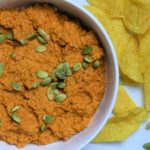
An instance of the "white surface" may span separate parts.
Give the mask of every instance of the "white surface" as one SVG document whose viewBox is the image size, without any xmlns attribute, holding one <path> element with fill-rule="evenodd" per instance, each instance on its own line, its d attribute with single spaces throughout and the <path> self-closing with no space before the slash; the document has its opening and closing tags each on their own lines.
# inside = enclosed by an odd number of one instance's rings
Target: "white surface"
<svg viewBox="0 0 150 150">
<path fill-rule="evenodd" d="M 146 131 L 145 128 L 146 122 L 142 124 L 139 130 L 129 137 L 126 141 L 122 142 L 114 143 L 94 144 L 89 144 L 82 149 L 83 150 L 143 150 L 143 144 L 147 142 L 150 142 L 150 131 Z M 138 106 L 143 106 L 143 98 L 142 87 L 128 87 L 126 86 L 125 88 L 128 93 L 130 96 Z M 80 5 L 87 4 L 86 0 L 71 0 L 74 1 Z M 150 119 L 149 120 L 150 122 Z"/>
</svg>

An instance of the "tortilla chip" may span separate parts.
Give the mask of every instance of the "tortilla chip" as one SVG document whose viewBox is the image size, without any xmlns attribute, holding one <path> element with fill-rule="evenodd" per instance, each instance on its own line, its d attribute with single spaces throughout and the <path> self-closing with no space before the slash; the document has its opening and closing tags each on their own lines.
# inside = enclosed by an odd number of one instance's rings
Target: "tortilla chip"
<svg viewBox="0 0 150 150">
<path fill-rule="evenodd" d="M 135 82 L 127 77 L 127 76 L 120 72 L 120 84 L 123 85 L 132 85 L 136 86 L 137 84 L 137 82 Z"/>
<path fill-rule="evenodd" d="M 137 52 L 138 46 L 138 41 L 136 39 L 132 38 L 128 44 L 126 48 L 127 49 L 123 51 L 120 56 L 121 59 L 119 60 L 120 68 L 121 72 L 129 78 L 134 81 L 138 83 L 142 83 L 143 82 L 143 78 L 141 72 L 140 66 L 140 62 L 139 57 Z"/>
<path fill-rule="evenodd" d="M 139 1 L 137 2 L 134 0 L 126 0 L 125 2 L 124 11 L 124 15 L 123 19 L 124 23 L 129 30 L 135 33 L 140 34 L 144 34 L 150 27 L 150 7 L 147 6 L 149 5 L 144 4 L 141 0 L 137 0 Z M 142 3 L 144 5 L 139 5 Z M 148 7 L 149 9 L 146 8 Z M 141 7 L 142 6 L 144 7 Z"/>
<path fill-rule="evenodd" d="M 117 98 L 116 103 L 114 107 L 113 112 L 115 115 L 120 115 L 122 116 L 126 114 L 130 111 L 134 109 L 136 106 L 136 105 L 128 95 L 124 89 L 121 85 L 119 85 L 119 89 Z"/>
<path fill-rule="evenodd" d="M 150 1 L 148 0 L 132 0 L 132 2 L 141 8 L 146 9 L 150 9 Z"/>
<path fill-rule="evenodd" d="M 146 111 L 150 111 L 150 67 L 148 70 L 144 75 L 144 93 L 145 107 Z"/>
<path fill-rule="evenodd" d="M 122 117 L 119 117 L 115 116 L 110 119 L 109 120 L 102 130 L 96 137 L 92 142 L 94 143 L 105 142 L 114 142 L 126 140 L 126 139 L 140 127 L 140 123 L 144 121 L 148 118 L 148 116 L 144 109 L 140 107 L 138 107 L 133 110 L 126 116 Z"/>
<path fill-rule="evenodd" d="M 105 12 L 110 18 L 122 18 L 123 16 L 124 4 L 124 0 L 112 0 L 114 1 L 110 0 L 88 0 L 89 3 L 99 8 Z"/>
<path fill-rule="evenodd" d="M 110 19 L 107 14 L 100 9 L 96 7 L 92 6 L 85 6 L 86 10 L 87 9 L 97 17 L 98 19 L 104 26 L 110 36 L 115 48 L 117 54 L 121 72 L 129 78 L 134 81 L 140 83 L 144 82 L 143 81 L 139 65 L 139 62 L 137 54 L 137 49 L 138 43 L 135 36 L 134 36 L 126 30 L 124 26 L 122 21 L 119 19 Z M 122 39 L 124 40 L 119 40 Z M 134 64 L 133 62 L 134 60 Z"/>
<path fill-rule="evenodd" d="M 141 37 L 140 37 L 139 54 L 140 60 L 141 70 L 143 74 L 147 71 L 148 68 L 150 68 L 150 57 L 149 59 L 150 55 L 150 29 L 146 34 Z"/>
<path fill-rule="evenodd" d="M 145 107 L 147 111 L 150 111 L 150 57 L 149 59 L 150 55 L 150 29 L 149 32 L 142 37 L 140 41 L 139 52 L 140 59 L 141 69 L 143 74 L 144 80 L 144 93 L 145 103 Z"/>
<path fill-rule="evenodd" d="M 119 59 L 119 57 L 122 51 L 124 51 L 126 48 L 126 46 L 131 39 L 132 37 L 131 35 L 127 33 L 127 30 L 126 30 L 122 21 L 118 19 L 111 20 L 105 12 L 98 8 L 94 6 L 86 6 L 84 7 L 88 10 L 97 17 L 97 18 L 102 24 L 110 36 L 113 43 L 115 47 L 116 52 Z M 124 39 L 125 40 L 120 40 L 120 39 Z"/>
</svg>

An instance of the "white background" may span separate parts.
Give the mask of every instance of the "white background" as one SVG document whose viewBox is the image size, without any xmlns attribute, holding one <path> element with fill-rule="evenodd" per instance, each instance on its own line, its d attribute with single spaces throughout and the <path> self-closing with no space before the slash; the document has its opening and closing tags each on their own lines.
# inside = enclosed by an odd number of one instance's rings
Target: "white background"
<svg viewBox="0 0 150 150">
<path fill-rule="evenodd" d="M 103 143 L 97 144 L 89 144 L 82 149 L 83 150 L 143 150 L 142 146 L 143 146 L 144 143 L 149 142 L 150 142 L 150 130 L 145 130 L 145 126 L 147 122 L 146 122 L 142 124 L 139 130 L 129 137 L 126 141 L 122 142 L 114 143 L 109 143 L 101 144 Z M 128 87 L 126 86 L 125 88 L 128 93 L 130 96 L 138 106 L 143 106 L 143 99 L 142 88 L 140 87 Z M 80 5 L 87 4 L 86 0 L 72 0 Z M 150 122 L 150 119 L 149 120 Z"/>
</svg>

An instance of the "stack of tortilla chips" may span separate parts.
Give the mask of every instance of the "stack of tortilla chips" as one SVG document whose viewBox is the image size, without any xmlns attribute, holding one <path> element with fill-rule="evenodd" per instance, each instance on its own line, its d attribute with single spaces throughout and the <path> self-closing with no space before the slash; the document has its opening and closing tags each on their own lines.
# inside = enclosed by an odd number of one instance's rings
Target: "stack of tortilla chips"
<svg viewBox="0 0 150 150">
<path fill-rule="evenodd" d="M 128 95 L 120 83 L 119 88 L 116 104 L 113 111 L 114 115 L 107 123 L 101 132 L 97 136 L 93 141 L 94 143 L 101 142 L 109 142 L 122 141 L 126 139 L 141 126 L 139 125 L 148 118 L 146 111 L 150 111 L 150 0 L 89 0 L 90 5 L 85 6 L 90 12 L 96 16 L 98 20 L 102 23 L 109 35 L 114 45 L 118 59 L 121 79 L 124 84 L 137 85 L 143 85 L 144 89 L 145 108 L 137 107 L 130 97 Z"/>
</svg>

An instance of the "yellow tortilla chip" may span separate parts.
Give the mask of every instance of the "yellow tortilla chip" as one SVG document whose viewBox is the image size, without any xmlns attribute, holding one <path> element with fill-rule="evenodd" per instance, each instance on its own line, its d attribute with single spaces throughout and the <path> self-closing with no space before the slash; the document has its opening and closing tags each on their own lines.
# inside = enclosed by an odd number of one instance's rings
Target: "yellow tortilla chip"
<svg viewBox="0 0 150 150">
<path fill-rule="evenodd" d="M 149 67 L 148 67 L 146 72 L 144 74 L 144 95 L 145 107 L 146 111 L 150 111 L 150 65 L 149 63 Z"/>
<path fill-rule="evenodd" d="M 141 8 L 146 9 L 150 9 L 150 1 L 148 0 L 132 0 L 132 2 Z"/>
<path fill-rule="evenodd" d="M 149 59 L 150 55 L 150 30 L 146 33 L 148 34 L 146 34 L 141 37 L 140 38 L 139 52 L 140 62 L 141 68 L 143 75 L 147 70 L 149 67 L 150 69 L 150 57 Z"/>
<path fill-rule="evenodd" d="M 141 69 L 143 74 L 144 80 L 144 93 L 145 103 L 145 107 L 147 111 L 150 111 L 150 29 L 149 32 L 142 37 L 140 41 L 139 52 L 140 59 Z"/>
<path fill-rule="evenodd" d="M 145 107 L 146 111 L 150 111 L 150 70 L 148 74 L 145 74 L 144 85 L 144 93 Z"/>
<path fill-rule="evenodd" d="M 125 75 L 120 72 L 120 84 L 123 85 L 137 85 L 137 82 L 134 82 L 134 81 L 130 79 Z"/>
<path fill-rule="evenodd" d="M 144 34 L 150 27 L 150 7 L 147 6 L 149 5 L 147 5 L 143 3 L 139 0 L 138 1 L 138 2 L 130 0 L 126 0 L 125 2 L 124 11 L 124 15 L 123 19 L 124 23 L 129 30 L 138 34 Z M 142 4 L 144 5 L 140 5 L 140 1 Z M 148 10 L 147 7 L 149 8 Z M 142 6 L 144 7 L 141 7 Z"/>
<path fill-rule="evenodd" d="M 116 103 L 114 107 L 113 112 L 115 115 L 120 115 L 122 116 L 126 114 L 130 111 L 134 109 L 136 106 L 136 105 L 128 95 L 124 89 L 123 86 L 119 85 L 119 89 L 117 98 Z"/>
<path fill-rule="evenodd" d="M 111 20 L 105 12 L 98 8 L 94 6 L 86 6 L 84 7 L 88 10 L 97 17 L 97 18 L 102 24 L 103 25 L 110 36 L 113 43 L 115 47 L 116 52 L 119 59 L 119 57 L 121 52 L 125 50 L 126 48 L 126 46 L 132 37 L 130 34 L 128 34 L 121 20 L 117 19 L 113 20 Z M 120 39 L 124 39 L 125 40 L 120 40 Z"/>
<path fill-rule="evenodd" d="M 140 107 L 138 107 L 131 111 L 128 115 L 123 117 L 119 117 L 115 116 L 110 119 L 109 120 L 102 130 L 96 137 L 92 142 L 94 143 L 105 142 L 113 142 L 122 141 L 126 139 L 140 127 L 140 123 L 144 121 L 148 118 L 148 116 L 144 109 Z"/>
<path fill-rule="evenodd" d="M 124 4 L 124 0 L 88 0 L 89 3 L 99 8 L 105 12 L 110 18 L 122 18 L 123 16 Z"/>
<path fill-rule="evenodd" d="M 144 82 L 143 81 L 139 65 L 139 62 L 137 54 L 137 49 L 138 43 L 136 39 L 136 37 L 129 33 L 128 33 L 123 24 L 122 20 L 118 19 L 110 19 L 107 14 L 100 9 L 96 7 L 92 6 L 85 6 L 86 10 L 87 9 L 97 17 L 103 25 L 107 31 L 110 36 L 115 48 L 117 54 L 121 72 L 125 75 L 130 79 L 136 82 L 140 83 Z M 124 40 L 119 40 L 122 39 Z"/>
<path fill-rule="evenodd" d="M 127 49 L 123 51 L 120 56 L 121 59 L 119 60 L 120 68 L 121 72 L 125 75 L 132 80 L 136 82 L 141 83 L 143 82 L 143 78 L 141 72 L 140 66 L 140 62 L 139 57 L 137 52 L 138 46 L 138 41 L 136 39 L 132 38 L 128 44 L 126 48 Z"/>
</svg>

